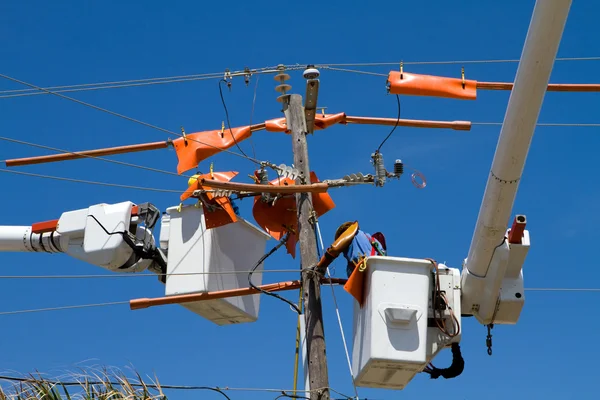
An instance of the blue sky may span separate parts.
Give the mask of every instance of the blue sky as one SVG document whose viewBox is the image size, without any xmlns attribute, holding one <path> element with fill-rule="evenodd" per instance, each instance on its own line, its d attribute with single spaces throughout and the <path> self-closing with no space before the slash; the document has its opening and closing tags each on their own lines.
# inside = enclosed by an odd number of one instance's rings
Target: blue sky
<svg viewBox="0 0 600 400">
<path fill-rule="evenodd" d="M 514 59 L 520 56 L 534 3 L 513 0 L 500 3 L 398 2 L 177 2 L 0 2 L 1 73 L 42 86 L 75 84 L 205 73 L 285 64 Z M 220 328 L 177 305 L 134 311 L 125 306 L 2 316 L 1 371 L 27 373 L 37 370 L 57 376 L 81 366 L 135 367 L 143 374 L 157 375 L 162 383 L 241 387 L 291 388 L 292 382 L 296 317 L 283 302 L 263 297 L 259 322 Z M 470 132 L 430 129 L 398 128 L 382 150 L 390 167 L 396 157 L 427 175 L 428 187 L 417 191 L 406 177 L 383 188 L 363 187 L 332 190 L 337 207 L 320 219 L 324 236 L 329 242 L 339 223 L 357 218 L 365 230 L 385 232 L 391 255 L 434 258 L 458 268 L 467 253 L 498 136 L 500 126 L 474 126 Z M 595 354 L 581 334 L 600 328 L 594 317 L 597 293 L 527 292 L 525 308 L 517 326 L 497 326 L 494 331 L 494 356 L 486 355 L 484 327 L 471 320 L 464 321 L 462 347 L 467 367 L 459 379 L 434 381 L 419 375 L 403 393 L 359 388 L 360 396 L 379 399 L 443 395 L 446 399 L 571 397 L 594 398 L 594 369 L 580 367 Z M 599 191 L 595 182 L 598 127 L 541 127 L 536 131 L 513 212 L 527 215 L 533 244 L 524 268 L 526 288 L 597 287 L 588 271 L 596 251 Z M 0 135 L 71 150 L 166 140 L 166 134 L 53 96 L 44 95 L 0 99 Z M 190 132 L 220 128 L 224 116 L 216 80 L 71 93 L 73 97 L 177 132 L 181 124 Z M 56 218 L 63 212 L 103 202 L 149 201 L 162 209 L 178 203 L 178 195 L 70 183 L 2 173 L 1 224 L 16 225 Z M 117 301 L 162 295 L 163 287 L 153 278 L 109 279 L 0 279 L 0 311 Z M 323 179 L 360 171 L 371 172 L 370 155 L 389 131 L 387 127 L 335 126 L 308 139 L 312 169 Z M 385 78 L 322 70 L 319 103 L 329 111 L 366 116 L 396 117 L 396 99 L 385 94 Z M 401 97 L 403 118 L 502 122 L 509 92 L 480 92 L 477 101 Z M 63 163 L 23 167 L 21 171 L 131 185 L 186 190 L 186 179 L 87 159 Z M 573 3 L 558 57 L 600 57 L 596 2 L 581 1 Z M 102 270 L 62 255 L 0 254 L 0 275 L 102 274 Z M 548 93 L 539 120 L 546 123 L 597 123 L 598 94 Z M 351 395 L 352 389 L 329 287 L 322 288 L 331 386 Z M 290 136 L 260 131 L 252 138 L 259 159 L 292 164 Z M 255 76 L 247 89 L 239 77 L 225 95 L 233 126 L 249 124 Z M 557 61 L 550 81 L 554 83 L 595 83 L 598 61 Z M 254 122 L 281 116 L 272 76 L 260 76 Z M 467 78 L 488 81 L 513 81 L 517 63 L 465 64 Z M 170 149 L 114 157 L 115 159 L 176 172 L 176 156 Z M 216 170 L 238 170 L 241 178 L 253 171 L 253 164 L 227 153 L 214 157 Z M 460 77 L 460 64 L 406 66 L 406 71 Z M 0 159 L 46 154 L 43 150 L 1 142 Z M 346 335 L 351 337 L 352 299 L 336 288 Z M 282 251 L 268 260 L 266 269 L 294 268 L 299 265 Z M 273 394 L 233 392 L 232 399 L 273 399 Z M 304 79 L 295 71 L 290 82 L 293 92 L 305 94 Z M 268 274 L 268 281 L 296 279 L 296 274 Z M 0 90 L 23 88 L 9 81 L 1 81 Z M 242 214 L 250 218 L 250 201 L 241 202 Z M 435 359 L 438 366 L 450 363 L 449 353 Z M 387 73 L 390 67 L 361 67 L 368 71 Z M 335 262 L 337 276 L 344 277 L 344 262 Z M 177 398 L 198 398 L 196 393 L 177 393 Z M 218 398 L 218 394 L 202 393 L 204 399 Z M 241 145 L 251 154 L 248 140 Z"/>
</svg>

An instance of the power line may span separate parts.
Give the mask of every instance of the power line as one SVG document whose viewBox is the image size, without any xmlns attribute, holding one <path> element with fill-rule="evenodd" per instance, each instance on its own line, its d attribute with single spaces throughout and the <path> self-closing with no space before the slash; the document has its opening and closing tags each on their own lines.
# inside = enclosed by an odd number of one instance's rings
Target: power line
<svg viewBox="0 0 600 400">
<path fill-rule="evenodd" d="M 0 77 L 40 90 L 71 101 L 121 118 L 155 129 L 168 134 L 180 137 L 186 137 L 183 135 L 158 126 L 148 123 L 103 108 L 59 93 L 53 92 L 35 85 L 20 80 L 0 73 Z M 222 148 L 190 138 L 186 139 L 191 141 L 223 151 L 249 160 L 259 165 L 261 164 L 260 161 L 251 158 L 245 155 L 241 154 Z"/>
<path fill-rule="evenodd" d="M 600 292 L 600 288 L 526 288 L 525 291 L 537 291 L 554 292 L 558 292 L 562 291 L 567 292 Z"/>
<path fill-rule="evenodd" d="M 183 192 L 181 190 L 177 190 L 163 189 L 148 187 L 144 187 L 129 185 L 109 183 L 70 178 L 47 175 L 4 169 L 0 168 L 0 172 L 41 178 L 48 179 L 64 181 L 76 183 L 81 183 L 101 186 L 114 187 L 139 190 L 158 192 L 167 193 L 176 193 L 180 194 Z"/>
<path fill-rule="evenodd" d="M 517 58 L 518 59 L 507 59 L 457 60 L 433 61 L 402 61 L 404 65 L 433 65 L 456 64 L 478 64 L 511 63 L 517 63 L 521 60 Z M 316 66 L 321 68 L 334 67 L 346 67 L 350 66 L 355 67 L 393 66 L 399 66 L 401 61 L 397 61 L 393 62 L 376 62 L 354 63 L 327 63 L 317 64 Z M 600 61 L 600 56 L 594 56 L 590 57 L 565 57 L 557 58 L 554 60 L 558 62 L 567 61 Z"/>
<path fill-rule="evenodd" d="M 6 311 L 0 312 L 0 316 L 5 315 L 12 315 L 30 313 L 40 312 L 55 311 L 71 309 L 76 309 L 97 307 L 101 307 L 119 305 L 129 304 L 129 301 L 120 301 L 116 302 L 111 302 L 90 304 L 65 306 L 46 308 L 31 309 L 11 311 Z"/>
<path fill-rule="evenodd" d="M 117 164 L 149 171 L 161 173 L 179 177 L 185 177 L 189 178 L 191 176 L 184 175 L 180 175 L 176 173 L 172 172 L 145 166 L 109 159 L 67 150 L 52 147 L 35 143 L 18 140 L 13 138 L 5 137 L 0 136 L 0 140 L 2 140 L 15 143 L 48 150 L 55 151 L 60 153 L 80 155 L 82 157 L 100 160 L 101 161 Z"/>
<path fill-rule="evenodd" d="M 96 279 L 131 278 L 139 277 L 180 276 L 209 275 L 222 275 L 243 274 L 247 274 L 254 271 L 248 270 L 246 271 L 218 271 L 206 272 L 184 273 L 162 273 L 158 274 L 154 273 L 113 274 L 109 274 L 67 275 L 0 275 L 0 279 Z M 297 273 L 299 270 L 283 269 L 277 270 L 263 270 L 258 273 Z"/>
<path fill-rule="evenodd" d="M 535 126 L 546 127 L 600 127 L 600 123 L 539 123 Z M 471 125 L 488 126 L 502 126 L 503 122 L 471 122 Z"/>
<path fill-rule="evenodd" d="M 43 89 L 59 92 L 69 92 L 97 90 L 141 86 L 172 83 L 212 79 L 219 79 L 223 77 L 223 72 L 197 74 L 117 81 L 82 84 L 66 85 L 47 87 Z M 488 60 L 450 60 L 428 61 L 404 61 L 404 65 L 433 65 L 458 64 L 519 63 L 520 59 L 490 59 Z M 326 63 L 316 64 L 317 67 L 343 71 L 345 70 L 335 67 L 364 67 L 387 66 L 399 66 L 400 61 L 392 62 L 368 62 L 346 63 Z M 39 89 L 18 89 L 14 90 L 6 90 L 0 91 L 0 98 L 5 98 L 36 95 L 49 94 L 46 92 L 40 92 Z M 599 61 L 600 57 L 571 57 L 555 58 L 557 62 L 566 61 Z M 265 67 L 251 70 L 250 74 L 268 74 L 277 72 L 276 67 Z M 293 65 L 285 65 L 286 69 L 291 70 L 301 69 L 305 67 L 298 64 Z M 231 73 L 231 77 L 242 76 L 248 71 L 236 71 Z M 387 76 L 384 74 L 369 73 L 365 71 L 354 71 L 365 74 Z"/>
<path fill-rule="evenodd" d="M 382 77 L 387 77 L 388 75 L 389 74 L 377 73 L 376 73 L 365 71 L 356 70 L 339 68 L 334 67 L 324 66 L 323 69 L 335 71 L 345 72 L 361 74 Z"/>
<path fill-rule="evenodd" d="M 57 311 L 73 309 L 90 308 L 129 304 L 129 301 L 118 301 L 116 302 L 111 302 L 90 304 L 76 305 L 64 306 L 45 308 L 32 309 L 9 311 L 0 312 L 0 316 L 7 315 L 13 315 L 29 313 L 42 312 Z M 552 292 L 600 292 L 600 288 L 526 288 L 525 291 Z M 281 392 L 281 390 L 274 389 L 272 390 Z M 285 391 L 293 392 L 293 390 L 287 390 Z M 347 398 L 351 399 L 353 398 L 348 396 Z M 231 391 L 235 389 L 227 389 Z M 252 390 L 254 389 L 244 389 L 246 390 Z M 243 389 L 236 389 L 239 390 L 245 390 Z"/>
<path fill-rule="evenodd" d="M 218 73 L 209 73 L 188 75 L 164 77 L 117 81 L 94 83 L 67 85 L 46 87 L 44 89 L 60 93 L 120 88 L 172 83 L 216 79 L 221 79 L 223 76 L 223 71 Z M 26 96 L 48 94 L 47 92 L 41 92 L 37 89 L 17 89 L 13 90 L 6 90 L 0 91 L 0 98 L 6 98 Z M 250 70 L 251 74 L 270 74 L 278 72 L 275 68 L 267 67 Z M 243 76 L 249 71 L 235 71 L 230 73 L 231 77 Z M 293 66 L 289 66 L 289 69 L 298 69 L 301 67 Z"/>
<path fill-rule="evenodd" d="M 210 76 L 205 76 L 193 78 L 177 79 L 170 79 L 150 81 L 136 83 L 107 85 L 101 84 L 94 86 L 94 84 L 86 84 L 45 88 L 60 93 L 90 91 L 106 89 L 124 88 L 172 83 L 197 81 L 220 78 L 220 75 L 212 75 Z M 29 96 L 42 95 L 47 93 L 29 89 L 24 89 L 22 90 L 14 90 L 0 91 L 0 98 L 11 98 Z"/>
</svg>

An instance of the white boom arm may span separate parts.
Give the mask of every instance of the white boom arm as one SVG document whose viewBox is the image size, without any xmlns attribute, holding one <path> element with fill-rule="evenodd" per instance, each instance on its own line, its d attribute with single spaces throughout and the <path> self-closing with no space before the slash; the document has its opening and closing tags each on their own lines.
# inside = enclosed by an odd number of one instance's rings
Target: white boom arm
<svg viewBox="0 0 600 400">
<path fill-rule="evenodd" d="M 524 302 L 522 268 L 529 245 L 529 235 L 527 231 L 512 244 L 507 241 L 507 226 L 531 142 L 571 4 L 571 0 L 545 0 L 536 2 L 501 131 L 471 244 L 462 274 L 462 314 L 474 314 L 482 324 L 498 323 L 516 324 Z M 525 216 L 519 216 L 521 223 L 525 224 Z"/>
<path fill-rule="evenodd" d="M 0 252 L 33 252 L 64 253 L 88 263 L 102 267 L 115 272 L 137 272 L 149 268 L 160 271 L 162 266 L 166 267 L 166 261 L 160 250 L 156 248 L 152 230 L 161 214 L 152 205 L 146 204 L 137 206 L 130 202 L 114 204 L 99 204 L 83 209 L 63 213 L 58 221 L 50 221 L 29 226 L 0 226 Z"/>
</svg>

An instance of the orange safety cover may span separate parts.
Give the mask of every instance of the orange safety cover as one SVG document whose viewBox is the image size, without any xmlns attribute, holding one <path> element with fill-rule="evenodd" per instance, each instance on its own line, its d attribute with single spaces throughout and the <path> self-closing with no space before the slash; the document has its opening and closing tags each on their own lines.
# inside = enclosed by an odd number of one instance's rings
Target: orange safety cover
<svg viewBox="0 0 600 400">
<path fill-rule="evenodd" d="M 362 309 L 364 302 L 364 289 L 366 269 L 361 271 L 361 266 L 366 266 L 366 260 L 363 260 L 354 270 L 344 286 L 344 290 L 350 294 L 356 299 Z"/>
<path fill-rule="evenodd" d="M 389 88 L 389 93 L 394 94 L 440 97 L 457 99 L 476 100 L 476 91 L 477 81 L 473 80 L 464 80 L 465 85 L 464 89 L 462 79 L 436 76 L 415 74 L 403 72 L 401 77 L 400 71 L 391 71 L 388 76 Z"/>
<path fill-rule="evenodd" d="M 297 215 L 295 194 L 278 199 L 275 204 L 262 202 L 261 196 L 255 196 L 253 211 L 253 215 L 256 222 L 276 240 L 281 239 L 286 232 L 290 232 L 290 236 L 286 244 L 287 252 L 295 258 L 295 251 L 297 240 Z M 322 215 L 334 208 L 335 204 L 329 194 L 325 193 L 313 193 L 312 196 L 314 209 L 318 216 Z M 284 185 L 295 185 L 294 179 L 286 178 L 275 178 L 268 183 L 271 185 L 277 186 Z M 310 178 L 312 183 L 318 183 L 319 181 L 315 173 L 311 171 Z"/>
<path fill-rule="evenodd" d="M 252 133 L 249 125 L 244 127 L 232 128 L 233 135 L 227 128 L 222 134 L 221 130 L 206 131 L 193 133 L 186 135 L 187 141 L 183 137 L 174 140 L 173 144 L 179 161 L 177 169 L 178 173 L 180 174 L 191 169 L 196 168 L 200 161 L 204 160 L 221 151 L 229 148 L 251 136 Z"/>
<path fill-rule="evenodd" d="M 335 124 L 346 124 L 346 113 L 338 113 L 336 114 L 316 115 L 314 124 L 316 130 L 325 129 Z M 286 118 L 280 118 L 276 119 L 265 121 L 265 130 L 272 132 L 282 132 L 289 133 L 289 130 L 287 129 Z"/>
<path fill-rule="evenodd" d="M 212 191 L 204 194 L 206 203 L 202 201 L 203 210 L 207 229 L 218 227 L 237 221 L 237 217 L 235 213 L 228 197 L 215 197 Z M 190 179 L 190 184 L 187 190 L 180 196 L 181 202 L 191 197 L 194 191 L 202 188 L 200 183 L 202 179 L 210 179 L 228 182 L 239 173 L 232 170 L 228 172 L 217 172 L 195 176 Z M 217 207 L 211 211 L 207 205 L 207 204 Z"/>
</svg>

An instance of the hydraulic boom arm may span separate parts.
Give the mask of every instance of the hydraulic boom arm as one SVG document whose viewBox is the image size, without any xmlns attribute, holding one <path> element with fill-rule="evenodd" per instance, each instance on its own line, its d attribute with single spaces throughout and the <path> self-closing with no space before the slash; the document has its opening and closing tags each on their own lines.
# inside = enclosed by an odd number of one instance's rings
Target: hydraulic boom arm
<svg viewBox="0 0 600 400">
<path fill-rule="evenodd" d="M 498 323 L 513 324 L 517 322 L 524 302 L 522 267 L 529 245 L 529 233 L 524 230 L 522 236 L 507 241 L 507 226 L 531 142 L 571 4 L 571 0 L 543 0 L 536 3 L 510 97 L 471 244 L 462 273 L 462 309 L 464 314 L 474 314 L 482 324 Z M 518 216 L 515 227 L 523 228 L 526 221 L 524 216 Z"/>
</svg>

